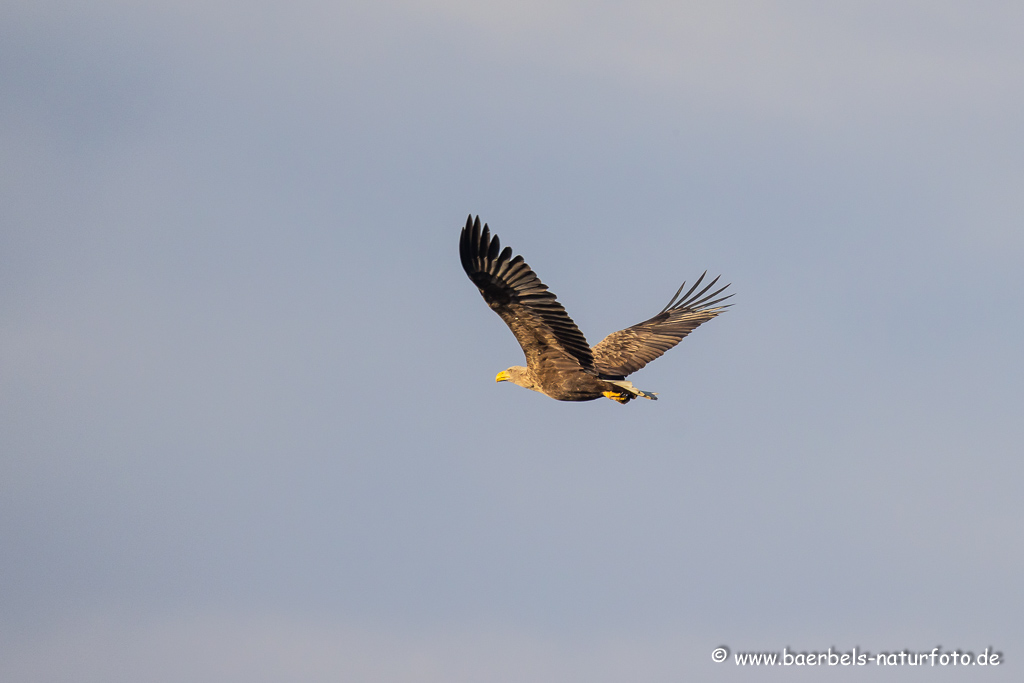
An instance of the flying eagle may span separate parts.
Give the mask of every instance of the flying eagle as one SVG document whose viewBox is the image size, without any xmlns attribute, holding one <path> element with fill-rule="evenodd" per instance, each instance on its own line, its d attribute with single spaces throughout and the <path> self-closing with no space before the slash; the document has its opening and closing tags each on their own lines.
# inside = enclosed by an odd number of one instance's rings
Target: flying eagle
<svg viewBox="0 0 1024 683">
<path fill-rule="evenodd" d="M 461 233 L 460 254 L 462 266 L 487 303 L 508 325 L 524 351 L 527 367 L 514 366 L 497 374 L 496 381 L 507 381 L 563 401 L 589 401 L 603 396 L 624 404 L 638 396 L 656 401 L 656 394 L 640 390 L 624 379 L 676 345 L 695 328 L 720 314 L 729 305 L 715 306 L 733 295 L 717 298 L 729 285 L 709 293 L 719 278 L 697 291 L 706 273 L 681 297 L 685 282 L 661 311 L 650 319 L 609 335 L 592 349 L 563 307 L 520 256 L 513 257 L 511 247 L 501 249 L 498 237 L 470 215 Z"/>
</svg>

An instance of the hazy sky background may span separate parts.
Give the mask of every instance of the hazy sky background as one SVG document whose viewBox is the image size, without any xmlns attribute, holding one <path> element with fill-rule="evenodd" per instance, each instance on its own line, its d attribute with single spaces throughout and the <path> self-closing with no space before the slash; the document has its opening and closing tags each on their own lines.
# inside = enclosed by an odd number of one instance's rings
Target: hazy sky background
<svg viewBox="0 0 1024 683">
<path fill-rule="evenodd" d="M 1006 2 L 431 2 L 52 1 L 6 0 L 0 13 L 0 680 L 21 682 L 566 681 L 1020 680 L 1024 598 L 1024 419 L 1024 5 Z M 480 214 L 557 294 L 591 342 L 659 311 L 680 282 L 708 270 L 733 284 L 735 306 L 633 378 L 659 402 L 565 404 L 492 379 L 523 355 L 458 266 L 457 234 L 468 213 Z M 746 669 L 710 661 L 717 645 L 743 650 L 1000 650 L 1007 663 L 982 675 L 957 669 Z"/>
</svg>

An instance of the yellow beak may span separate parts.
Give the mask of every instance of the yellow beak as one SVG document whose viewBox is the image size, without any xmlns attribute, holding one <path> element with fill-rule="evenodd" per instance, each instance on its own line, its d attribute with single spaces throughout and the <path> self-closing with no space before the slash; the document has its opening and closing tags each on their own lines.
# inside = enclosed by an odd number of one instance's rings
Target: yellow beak
<svg viewBox="0 0 1024 683">
<path fill-rule="evenodd" d="M 509 381 L 511 377 L 507 371 L 503 371 L 498 373 L 495 380 L 496 382 Z"/>
</svg>

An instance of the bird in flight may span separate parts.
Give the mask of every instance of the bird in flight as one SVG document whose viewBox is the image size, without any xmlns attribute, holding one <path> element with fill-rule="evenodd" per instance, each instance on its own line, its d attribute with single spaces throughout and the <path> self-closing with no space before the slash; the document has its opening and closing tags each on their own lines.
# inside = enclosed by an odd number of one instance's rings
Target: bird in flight
<svg viewBox="0 0 1024 683">
<path fill-rule="evenodd" d="M 609 335 L 592 348 L 555 296 L 519 255 L 513 257 L 511 247 L 501 248 L 497 235 L 492 235 L 487 225 L 470 215 L 460 236 L 460 257 L 463 268 L 488 304 L 507 324 L 523 349 L 528 365 L 510 367 L 496 375 L 496 382 L 507 381 L 562 401 L 586 401 L 607 397 L 624 405 L 637 396 L 657 401 L 657 394 L 640 390 L 624 379 L 669 350 L 701 324 L 715 317 L 729 306 L 720 304 L 733 295 L 718 297 L 729 285 L 708 293 L 718 281 L 718 276 L 697 292 L 707 272 L 681 297 L 685 282 L 660 312 L 647 320 Z"/>
</svg>

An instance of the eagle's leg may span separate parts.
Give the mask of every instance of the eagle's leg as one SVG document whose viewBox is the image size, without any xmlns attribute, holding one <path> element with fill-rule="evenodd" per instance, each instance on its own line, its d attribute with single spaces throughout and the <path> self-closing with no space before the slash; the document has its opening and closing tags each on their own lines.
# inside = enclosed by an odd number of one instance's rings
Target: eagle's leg
<svg viewBox="0 0 1024 683">
<path fill-rule="evenodd" d="M 605 391 L 601 393 L 606 397 L 610 399 L 614 400 L 622 404 L 626 404 L 634 397 L 630 394 L 612 391 Z"/>
</svg>

